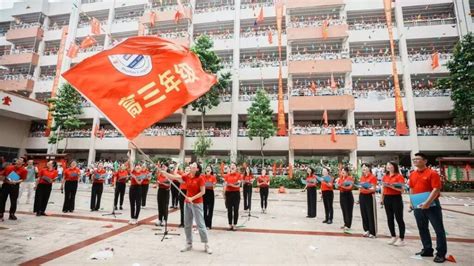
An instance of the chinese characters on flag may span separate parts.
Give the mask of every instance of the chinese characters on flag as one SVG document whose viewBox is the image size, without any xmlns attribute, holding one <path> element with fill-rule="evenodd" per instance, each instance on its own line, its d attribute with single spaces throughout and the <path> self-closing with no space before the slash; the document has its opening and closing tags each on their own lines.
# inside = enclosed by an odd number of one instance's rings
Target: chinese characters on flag
<svg viewBox="0 0 474 266">
<path fill-rule="evenodd" d="M 86 59 L 63 74 L 63 77 L 100 110 L 109 120 L 115 126 L 130 140 L 135 138 L 145 129 L 168 116 L 181 107 L 188 104 L 204 94 L 217 82 L 216 77 L 203 71 L 201 63 L 196 55 L 183 46 L 161 38 L 152 36 L 144 37 L 131 37 L 113 48 L 99 53 Z"/>
</svg>

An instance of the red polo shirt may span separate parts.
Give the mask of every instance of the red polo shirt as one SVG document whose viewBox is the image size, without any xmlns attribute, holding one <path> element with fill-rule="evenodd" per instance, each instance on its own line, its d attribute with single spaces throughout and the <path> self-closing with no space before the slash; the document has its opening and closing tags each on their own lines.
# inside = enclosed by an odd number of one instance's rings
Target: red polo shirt
<svg viewBox="0 0 474 266">
<path fill-rule="evenodd" d="M 431 192 L 435 188 L 441 189 L 442 185 L 441 178 L 437 172 L 428 168 L 426 168 L 420 171 L 418 170 L 413 171 L 410 175 L 409 181 L 409 185 L 412 190 L 412 193 L 415 194 L 427 192 Z"/>
<path fill-rule="evenodd" d="M 265 175 L 266 176 L 262 176 L 258 177 L 257 183 L 261 183 L 259 187 L 262 188 L 268 188 L 269 186 L 270 179 L 269 176 Z"/>
<path fill-rule="evenodd" d="M 317 181 L 317 177 L 314 175 L 309 176 L 309 174 L 306 179 L 307 185 L 306 184 L 307 188 L 314 187 L 318 186 L 317 185 L 316 183 Z"/>
<path fill-rule="evenodd" d="M 131 184 L 132 186 L 139 185 L 137 181 L 138 178 L 139 180 L 139 176 L 143 175 L 143 171 L 137 172 L 134 170 L 131 173 Z"/>
<path fill-rule="evenodd" d="M 331 191 L 333 190 L 333 186 L 328 185 L 324 180 L 322 183 L 321 181 L 321 191 Z M 329 183 L 332 183 L 333 181 L 332 177 Z"/>
<path fill-rule="evenodd" d="M 203 186 L 205 186 L 205 182 L 203 177 L 202 175 L 197 177 L 191 177 L 191 175 L 185 175 L 187 176 L 183 176 L 183 181 L 186 183 L 187 189 L 186 197 L 192 197 L 198 194 Z M 202 196 L 192 201 L 194 202 L 191 203 L 198 204 L 203 203 L 203 198 Z"/>
<path fill-rule="evenodd" d="M 340 177 L 338 181 L 339 191 L 342 192 L 349 192 L 353 190 L 351 189 L 346 189 L 342 187 L 343 183 L 348 182 L 354 182 L 354 180 L 352 176 L 347 176 L 345 177 Z"/>
<path fill-rule="evenodd" d="M 143 178 L 142 185 L 148 185 L 150 181 L 151 176 L 150 171 L 146 170 L 144 170 L 141 172 L 143 173 L 141 174 L 146 176 L 144 180 Z"/>
<path fill-rule="evenodd" d="M 114 174 L 115 182 L 123 183 L 126 183 L 128 178 L 129 174 L 128 170 L 119 170 Z"/>
<path fill-rule="evenodd" d="M 233 173 L 229 173 L 223 176 L 226 183 L 230 184 L 234 184 L 242 180 L 242 177 L 240 173 L 237 172 Z M 232 192 L 233 191 L 240 191 L 240 187 L 236 187 L 226 186 L 226 191 Z"/>
<path fill-rule="evenodd" d="M 243 178 L 242 178 L 245 184 L 251 184 L 252 182 L 253 176 L 251 175 L 243 175 Z"/>
<path fill-rule="evenodd" d="M 405 180 L 401 174 L 395 174 L 390 176 L 389 174 L 388 174 L 383 177 L 382 182 L 385 183 L 391 184 L 400 183 L 405 184 Z M 388 187 L 384 187 L 383 194 L 386 195 L 399 195 L 403 194 L 401 192 Z"/>
<path fill-rule="evenodd" d="M 217 182 L 217 180 L 215 176 L 216 175 L 206 175 L 208 174 L 204 175 L 203 176 L 205 183 L 212 183 L 212 186 L 207 186 L 207 184 L 204 185 L 206 185 L 206 189 L 210 190 L 214 190 L 214 187 Z"/>
<path fill-rule="evenodd" d="M 64 174 L 66 182 L 67 181 L 78 181 L 80 176 L 80 169 L 77 167 L 73 167 L 75 168 L 68 168 L 64 170 Z"/>
<path fill-rule="evenodd" d="M 181 190 L 185 190 L 187 189 L 187 185 L 186 182 L 182 182 L 184 183 L 180 183 L 179 188 Z M 181 176 L 184 181 L 184 177 L 190 175 L 188 174 L 183 173 L 185 172 L 179 171 L 178 170 L 178 174 L 181 175 Z"/>
<path fill-rule="evenodd" d="M 375 188 L 377 184 L 377 178 L 371 173 L 369 173 L 369 174 L 365 176 L 361 176 L 360 181 L 360 183 L 369 183 L 371 184 L 373 188 Z M 369 192 L 365 190 L 361 189 L 360 192 L 362 194 L 372 194 L 375 192 Z"/>
<path fill-rule="evenodd" d="M 39 175 L 39 184 L 52 184 L 56 178 L 57 178 L 58 174 L 57 170 L 53 169 L 54 170 L 50 170 L 47 168 L 45 168 L 40 171 L 38 177 Z M 48 182 L 41 177 L 48 177 L 51 181 L 51 183 Z"/>
<path fill-rule="evenodd" d="M 98 169 L 93 172 L 94 179 L 93 183 L 103 184 L 105 180 L 106 176 L 106 170 L 104 169 Z M 99 177 L 102 179 L 97 179 L 97 177 Z"/>
<path fill-rule="evenodd" d="M 159 188 L 166 189 L 170 189 L 171 185 L 170 181 L 163 175 L 161 174 L 159 174 L 157 178 L 159 184 Z"/>
<path fill-rule="evenodd" d="M 3 175 L 6 177 L 13 171 L 20 176 L 20 180 L 26 180 L 27 176 L 27 172 L 28 173 L 25 167 L 21 166 L 22 167 L 17 167 L 14 165 L 10 165 L 6 167 L 5 168 L 3 171 Z"/>
</svg>

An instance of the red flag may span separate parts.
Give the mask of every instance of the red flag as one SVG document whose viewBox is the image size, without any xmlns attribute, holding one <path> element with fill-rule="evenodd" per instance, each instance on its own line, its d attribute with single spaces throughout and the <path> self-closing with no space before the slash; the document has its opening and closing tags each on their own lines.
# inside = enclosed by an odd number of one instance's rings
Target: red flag
<svg viewBox="0 0 474 266">
<path fill-rule="evenodd" d="M 70 58 L 75 58 L 77 55 L 79 50 L 79 46 L 75 43 L 71 43 L 71 44 L 67 52 L 67 56 Z"/>
<path fill-rule="evenodd" d="M 264 22 L 264 16 L 263 7 L 261 7 L 259 14 L 256 19 L 256 23 L 259 23 Z"/>
<path fill-rule="evenodd" d="M 333 126 L 331 129 L 331 141 L 335 143 L 336 142 L 337 142 L 336 138 L 336 134 L 335 129 Z"/>
<path fill-rule="evenodd" d="M 437 52 L 433 53 L 431 57 L 432 59 L 432 61 L 431 66 L 433 70 L 437 68 L 438 66 L 439 68 L 439 54 L 440 53 Z"/>
<path fill-rule="evenodd" d="M 153 10 L 150 14 L 150 23 L 152 27 L 154 27 L 156 19 L 156 14 Z"/>
<path fill-rule="evenodd" d="M 278 172 L 280 175 L 283 174 L 283 166 L 281 162 L 279 166 Z"/>
<path fill-rule="evenodd" d="M 322 36 L 325 41 L 328 37 L 328 32 L 329 22 L 328 20 L 324 20 L 323 22 L 322 29 Z"/>
<path fill-rule="evenodd" d="M 272 31 L 270 30 L 268 30 L 268 40 L 269 44 L 272 44 L 273 42 L 273 38 Z"/>
<path fill-rule="evenodd" d="M 276 162 L 274 162 L 272 168 L 273 176 L 277 175 L 276 174 L 276 169 L 277 165 L 276 167 Z"/>
<path fill-rule="evenodd" d="M 90 47 L 97 43 L 97 42 L 92 36 L 88 36 L 81 42 L 80 47 L 81 49 L 82 47 L 82 49 Z"/>
<path fill-rule="evenodd" d="M 168 40 L 153 36 L 138 36 L 129 38 L 111 49 L 103 51 L 86 59 L 63 74 L 64 78 L 70 83 L 86 98 L 95 105 L 124 136 L 130 140 L 155 123 L 165 118 L 181 107 L 188 104 L 206 93 L 217 80 L 215 76 L 204 72 L 198 57 L 187 48 Z"/>
<path fill-rule="evenodd" d="M 98 19 L 94 18 L 92 18 L 90 22 L 91 29 L 91 33 L 95 35 L 100 35 L 101 31 L 100 26 L 100 21 Z"/>
<path fill-rule="evenodd" d="M 328 124 L 328 115 L 327 110 L 324 110 L 323 115 L 324 126 L 326 126 L 327 128 Z"/>
<path fill-rule="evenodd" d="M 290 163 L 288 167 L 288 174 L 290 179 L 294 178 L 293 177 L 293 165 Z"/>
<path fill-rule="evenodd" d="M 316 83 L 313 81 L 311 83 L 311 87 L 310 88 L 314 95 L 315 94 L 316 96 L 317 88 Z"/>
<path fill-rule="evenodd" d="M 183 6 L 180 0 L 177 0 L 178 8 L 175 14 L 175 21 L 177 24 L 180 20 L 181 19 L 185 17 L 185 11 Z"/>
<path fill-rule="evenodd" d="M 333 74 L 331 72 L 330 86 L 333 90 L 334 92 L 337 88 L 337 87 Z"/>
</svg>

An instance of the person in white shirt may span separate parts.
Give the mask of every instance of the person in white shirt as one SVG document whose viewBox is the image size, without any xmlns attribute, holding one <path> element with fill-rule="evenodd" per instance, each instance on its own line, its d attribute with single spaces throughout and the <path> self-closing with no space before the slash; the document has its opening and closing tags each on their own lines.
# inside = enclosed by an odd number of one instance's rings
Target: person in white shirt
<svg viewBox="0 0 474 266">
<path fill-rule="evenodd" d="M 20 188 L 18 200 L 18 202 L 22 195 L 25 190 L 27 191 L 27 195 L 26 204 L 30 204 L 34 191 L 34 187 L 36 179 L 36 177 L 38 173 L 38 169 L 34 164 L 33 160 L 28 160 L 26 168 L 27 170 L 27 177 L 25 181 L 20 185 Z"/>
</svg>

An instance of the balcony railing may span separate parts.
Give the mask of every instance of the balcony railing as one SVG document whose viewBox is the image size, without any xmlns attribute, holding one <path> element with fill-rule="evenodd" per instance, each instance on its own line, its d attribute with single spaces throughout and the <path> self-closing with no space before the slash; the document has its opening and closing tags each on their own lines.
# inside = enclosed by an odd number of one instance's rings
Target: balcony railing
<svg viewBox="0 0 474 266">
<path fill-rule="evenodd" d="M 349 51 L 345 51 L 340 53 L 330 52 L 307 53 L 300 53 L 290 54 L 289 56 L 289 60 L 292 61 L 299 61 L 320 60 L 331 60 L 344 59 L 348 59 L 349 57 Z"/>
<path fill-rule="evenodd" d="M 424 61 L 431 60 L 432 56 L 432 54 L 424 53 L 416 53 L 412 54 L 409 54 L 408 57 L 411 62 L 418 61 Z M 453 54 L 451 53 L 439 53 L 439 59 L 442 60 L 450 60 L 453 58 Z"/>
<path fill-rule="evenodd" d="M 435 25 L 452 24 L 456 24 L 456 18 L 452 17 L 447 17 L 445 18 L 425 18 L 418 19 L 416 18 L 404 21 L 404 26 L 407 27 L 426 26 Z"/>
<path fill-rule="evenodd" d="M 294 28 L 313 27 L 319 27 L 323 26 L 323 22 L 327 19 L 316 16 L 314 17 L 300 18 L 296 17 L 291 19 L 290 24 L 289 22 L 288 27 Z M 345 20 L 340 18 L 336 18 L 334 19 L 329 19 L 328 21 L 330 26 L 346 24 Z"/>
</svg>

